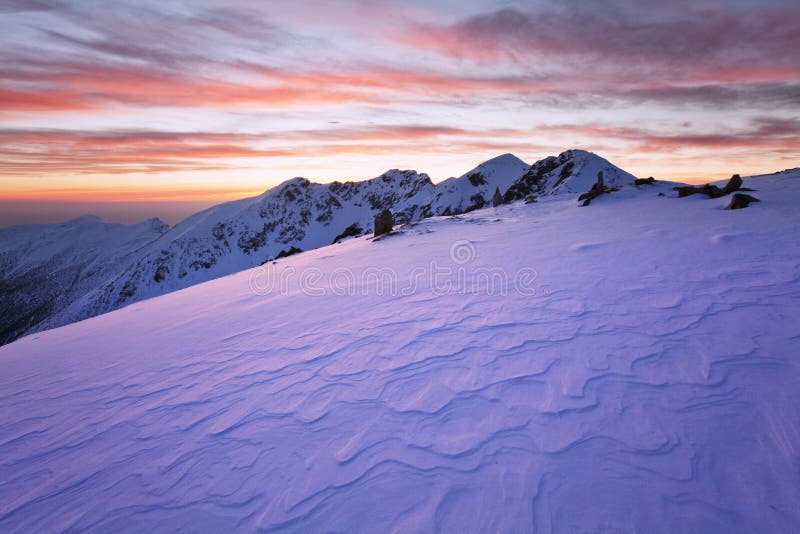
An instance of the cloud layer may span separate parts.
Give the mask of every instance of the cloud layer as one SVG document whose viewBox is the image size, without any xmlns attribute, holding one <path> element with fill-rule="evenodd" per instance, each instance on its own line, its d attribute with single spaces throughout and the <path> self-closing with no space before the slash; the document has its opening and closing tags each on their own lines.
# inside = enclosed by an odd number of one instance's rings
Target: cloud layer
<svg viewBox="0 0 800 534">
<path fill-rule="evenodd" d="M 365 177 L 378 172 L 378 155 L 387 167 L 405 162 L 400 155 L 414 155 L 418 167 L 441 179 L 498 152 L 514 151 L 531 160 L 573 145 L 593 149 L 640 173 L 698 180 L 738 172 L 760 172 L 786 167 L 799 160 L 800 60 L 800 4 L 792 0 L 662 2 L 629 0 L 503 3 L 475 0 L 453 9 L 448 2 L 271 2 L 267 4 L 205 1 L 115 2 L 113 10 L 90 2 L 56 0 L 13 0 L 0 6 L 0 176 L 13 177 L 17 195 L 21 178 L 36 178 L 45 193 L 48 180 L 79 183 L 86 175 L 103 176 L 110 188 L 148 183 L 142 175 L 260 168 L 258 184 L 251 174 L 232 187 L 259 191 L 309 167 L 323 179 Z M 359 154 L 364 164 L 352 165 Z"/>
</svg>

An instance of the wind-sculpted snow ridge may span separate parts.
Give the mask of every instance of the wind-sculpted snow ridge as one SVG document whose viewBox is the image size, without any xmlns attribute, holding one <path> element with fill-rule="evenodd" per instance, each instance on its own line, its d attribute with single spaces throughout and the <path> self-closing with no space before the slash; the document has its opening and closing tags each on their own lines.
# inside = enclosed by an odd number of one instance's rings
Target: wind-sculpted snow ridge
<svg viewBox="0 0 800 534">
<path fill-rule="evenodd" d="M 69 326 L 28 336 L 0 350 L 0 531 L 245 531 L 652 532 L 797 532 L 800 528 L 800 419 L 800 322 L 799 171 L 745 181 L 762 201 L 742 211 L 724 210 L 727 199 L 676 198 L 665 185 L 627 188 L 580 208 L 569 195 L 421 221 L 378 241 L 362 237 L 290 257 Z"/>
</svg>

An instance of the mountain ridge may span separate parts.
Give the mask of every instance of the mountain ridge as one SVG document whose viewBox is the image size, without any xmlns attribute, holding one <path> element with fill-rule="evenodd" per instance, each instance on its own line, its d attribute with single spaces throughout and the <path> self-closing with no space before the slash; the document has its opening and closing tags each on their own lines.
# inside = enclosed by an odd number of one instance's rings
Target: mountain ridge
<svg viewBox="0 0 800 534">
<path fill-rule="evenodd" d="M 319 183 L 300 177 L 291 178 L 256 196 L 221 203 L 191 215 L 170 228 L 153 218 L 128 227 L 151 227 L 148 241 L 120 257 L 117 265 L 104 265 L 98 274 L 86 274 L 91 239 L 71 239 L 77 250 L 71 254 L 70 269 L 56 268 L 46 256 L 24 273 L 7 272 L 0 280 L 6 296 L 5 309 L 13 311 L 14 320 L 0 321 L 0 344 L 25 334 L 58 326 L 110 311 L 140 300 L 160 295 L 253 267 L 290 251 L 315 249 L 346 237 L 371 232 L 373 216 L 385 209 L 391 210 L 398 225 L 440 215 L 456 215 L 491 205 L 495 189 L 505 196 L 506 203 L 554 194 L 573 194 L 595 182 L 597 169 L 604 169 L 608 183 L 632 182 L 634 177 L 591 152 L 573 149 L 530 165 L 508 152 L 487 160 L 462 175 L 434 184 L 427 174 L 411 170 L 391 169 L 369 180 Z M 59 296 L 43 309 L 36 305 L 42 298 L 36 295 L 23 299 L 13 299 L 21 284 L 29 288 L 39 287 L 42 294 Z M 118 223 L 107 223 L 93 215 L 73 219 L 72 224 L 109 228 Z M 3 230 L 0 230 L 0 261 L 12 262 L 11 256 L 22 256 L 3 244 Z M 36 226 L 42 233 L 48 233 L 50 225 Z M 20 233 L 11 226 L 4 234 Z M 120 239 L 122 248 L 131 246 Z"/>
</svg>

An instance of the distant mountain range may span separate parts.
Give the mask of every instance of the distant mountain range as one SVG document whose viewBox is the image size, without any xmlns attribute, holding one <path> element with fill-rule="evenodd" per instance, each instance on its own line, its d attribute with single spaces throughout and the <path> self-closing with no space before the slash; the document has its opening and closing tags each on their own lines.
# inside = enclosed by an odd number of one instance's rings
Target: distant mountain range
<svg viewBox="0 0 800 534">
<path fill-rule="evenodd" d="M 371 232 L 374 215 L 388 208 L 398 224 L 435 216 L 460 214 L 490 205 L 497 189 L 508 202 L 564 193 L 573 194 L 588 190 L 602 170 L 607 186 L 631 184 L 636 178 L 593 153 L 580 150 L 570 150 L 530 165 L 508 153 L 485 162 L 463 175 L 434 184 L 426 174 L 408 170 L 391 170 L 376 178 L 358 182 L 315 183 L 303 178 L 293 178 L 255 197 L 224 203 L 197 213 L 171 228 L 156 218 L 133 225 L 110 223 L 89 215 L 61 224 L 21 225 L 0 230 L 0 345 L 27 334 L 75 322 L 140 301 L 253 267 L 285 253 L 321 247 L 350 236 Z"/>
</svg>

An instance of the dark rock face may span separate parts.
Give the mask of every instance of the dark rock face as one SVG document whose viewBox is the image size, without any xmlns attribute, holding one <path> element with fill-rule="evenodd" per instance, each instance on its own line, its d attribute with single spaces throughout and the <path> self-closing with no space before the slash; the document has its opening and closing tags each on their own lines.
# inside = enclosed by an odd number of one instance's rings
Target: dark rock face
<svg viewBox="0 0 800 534">
<path fill-rule="evenodd" d="M 734 194 L 728 207 L 728 209 L 734 210 L 735 209 L 742 209 L 748 207 L 749 204 L 753 202 L 760 202 L 760 200 L 750 195 L 745 194 L 741 193 Z"/>
<path fill-rule="evenodd" d="M 636 179 L 634 183 L 634 184 L 638 186 L 641 185 L 654 184 L 656 180 L 652 177 L 647 177 L 649 178 L 644 178 Z"/>
<path fill-rule="evenodd" d="M 480 194 L 475 194 L 470 197 L 470 204 L 464 211 L 465 213 L 473 211 L 479 209 L 483 208 L 486 204 L 484 197 Z"/>
<path fill-rule="evenodd" d="M 504 202 L 507 203 L 536 196 L 541 193 L 543 188 L 550 173 L 566 162 L 566 158 L 562 158 L 551 156 L 547 158 L 539 161 L 532 165 L 529 171 L 512 185 L 506 192 L 504 196 Z"/>
<path fill-rule="evenodd" d="M 302 249 L 292 246 L 290 249 L 286 250 L 282 250 L 272 259 L 275 260 L 293 255 L 302 252 Z"/>
<path fill-rule="evenodd" d="M 476 187 L 487 184 L 486 179 L 480 172 L 477 172 L 469 175 L 468 179 L 472 186 Z"/>
<path fill-rule="evenodd" d="M 499 187 L 497 187 L 495 193 L 494 192 L 492 203 L 494 207 L 496 207 L 503 204 L 503 197 L 500 192 Z"/>
<path fill-rule="evenodd" d="M 392 214 L 388 209 L 385 209 L 374 218 L 374 235 L 375 237 L 392 232 L 394 221 Z"/>
<path fill-rule="evenodd" d="M 342 233 L 336 236 L 332 243 L 336 243 L 345 238 L 350 237 L 354 237 L 362 235 L 364 232 L 360 225 L 356 222 L 347 227 Z"/>
</svg>

